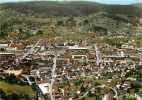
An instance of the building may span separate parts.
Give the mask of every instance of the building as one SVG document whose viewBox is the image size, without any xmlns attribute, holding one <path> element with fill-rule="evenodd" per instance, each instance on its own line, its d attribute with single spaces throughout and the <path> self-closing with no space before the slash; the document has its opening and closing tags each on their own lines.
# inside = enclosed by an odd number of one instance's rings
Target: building
<svg viewBox="0 0 142 100">
<path fill-rule="evenodd" d="M 38 84 L 38 86 L 42 94 L 45 95 L 50 93 L 50 84 L 48 83 L 42 83 Z"/>
<path fill-rule="evenodd" d="M 0 44 L 0 49 L 3 50 L 1 49 L 6 50 L 7 47 L 8 49 L 8 44 Z"/>
</svg>

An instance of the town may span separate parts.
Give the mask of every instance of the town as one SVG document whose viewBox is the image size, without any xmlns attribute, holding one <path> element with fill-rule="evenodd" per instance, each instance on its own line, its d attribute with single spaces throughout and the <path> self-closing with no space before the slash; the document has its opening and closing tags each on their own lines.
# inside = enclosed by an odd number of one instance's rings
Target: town
<svg viewBox="0 0 142 100">
<path fill-rule="evenodd" d="M 141 89 L 142 85 L 141 81 L 142 61 L 142 55 L 141 48 L 135 47 L 135 45 L 132 45 L 133 40 L 123 44 L 119 47 L 110 45 L 105 43 L 93 43 L 89 44 L 86 40 L 81 40 L 77 42 L 70 40 L 68 42 L 62 41 L 55 41 L 51 43 L 48 39 L 40 39 L 35 41 L 31 44 L 27 44 L 20 41 L 11 41 L 8 43 L 0 43 L 0 80 L 7 80 L 8 76 L 13 79 L 10 80 L 16 80 L 22 84 L 31 86 L 35 87 L 36 95 L 30 98 L 41 100 L 49 100 L 47 99 L 56 100 L 115 100 L 140 100 L 142 99 L 141 95 L 142 91 Z M 1 95 L 2 99 L 6 97 Z"/>
<path fill-rule="evenodd" d="M 142 100 L 142 0 L 67 0 L 0 0 L 0 100 Z"/>
</svg>

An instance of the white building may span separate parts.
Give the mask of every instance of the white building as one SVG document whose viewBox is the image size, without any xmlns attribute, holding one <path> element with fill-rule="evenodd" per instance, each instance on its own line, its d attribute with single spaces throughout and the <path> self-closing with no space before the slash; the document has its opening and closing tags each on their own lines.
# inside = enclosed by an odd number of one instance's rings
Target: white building
<svg viewBox="0 0 142 100">
<path fill-rule="evenodd" d="M 50 84 L 48 83 L 41 83 L 39 84 L 38 85 L 38 86 L 41 91 L 43 95 L 49 94 L 50 92 Z"/>
</svg>

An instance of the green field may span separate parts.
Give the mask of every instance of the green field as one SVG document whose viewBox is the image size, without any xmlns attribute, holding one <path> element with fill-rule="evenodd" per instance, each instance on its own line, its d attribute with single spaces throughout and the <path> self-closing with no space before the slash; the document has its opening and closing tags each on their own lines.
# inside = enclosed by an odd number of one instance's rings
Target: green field
<svg viewBox="0 0 142 100">
<path fill-rule="evenodd" d="M 10 84 L 3 81 L 0 81 L 0 89 L 2 90 L 7 94 L 16 93 L 14 94 L 20 95 L 24 95 L 35 96 L 35 93 L 30 86 L 24 86 L 26 85 L 23 86 L 15 84 Z"/>
</svg>

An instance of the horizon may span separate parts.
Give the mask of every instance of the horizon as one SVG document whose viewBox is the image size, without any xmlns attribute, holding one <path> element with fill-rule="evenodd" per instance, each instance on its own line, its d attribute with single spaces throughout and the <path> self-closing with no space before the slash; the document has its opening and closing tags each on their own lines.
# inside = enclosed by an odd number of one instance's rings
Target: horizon
<svg viewBox="0 0 142 100">
<path fill-rule="evenodd" d="M 20 2 L 24 2 L 37 1 L 55 1 L 64 2 L 67 1 L 65 2 L 70 1 L 87 1 L 100 3 L 105 4 L 115 4 L 126 5 L 138 3 L 142 3 L 142 0 L 0 0 L 0 3 L 9 3 Z"/>
</svg>

